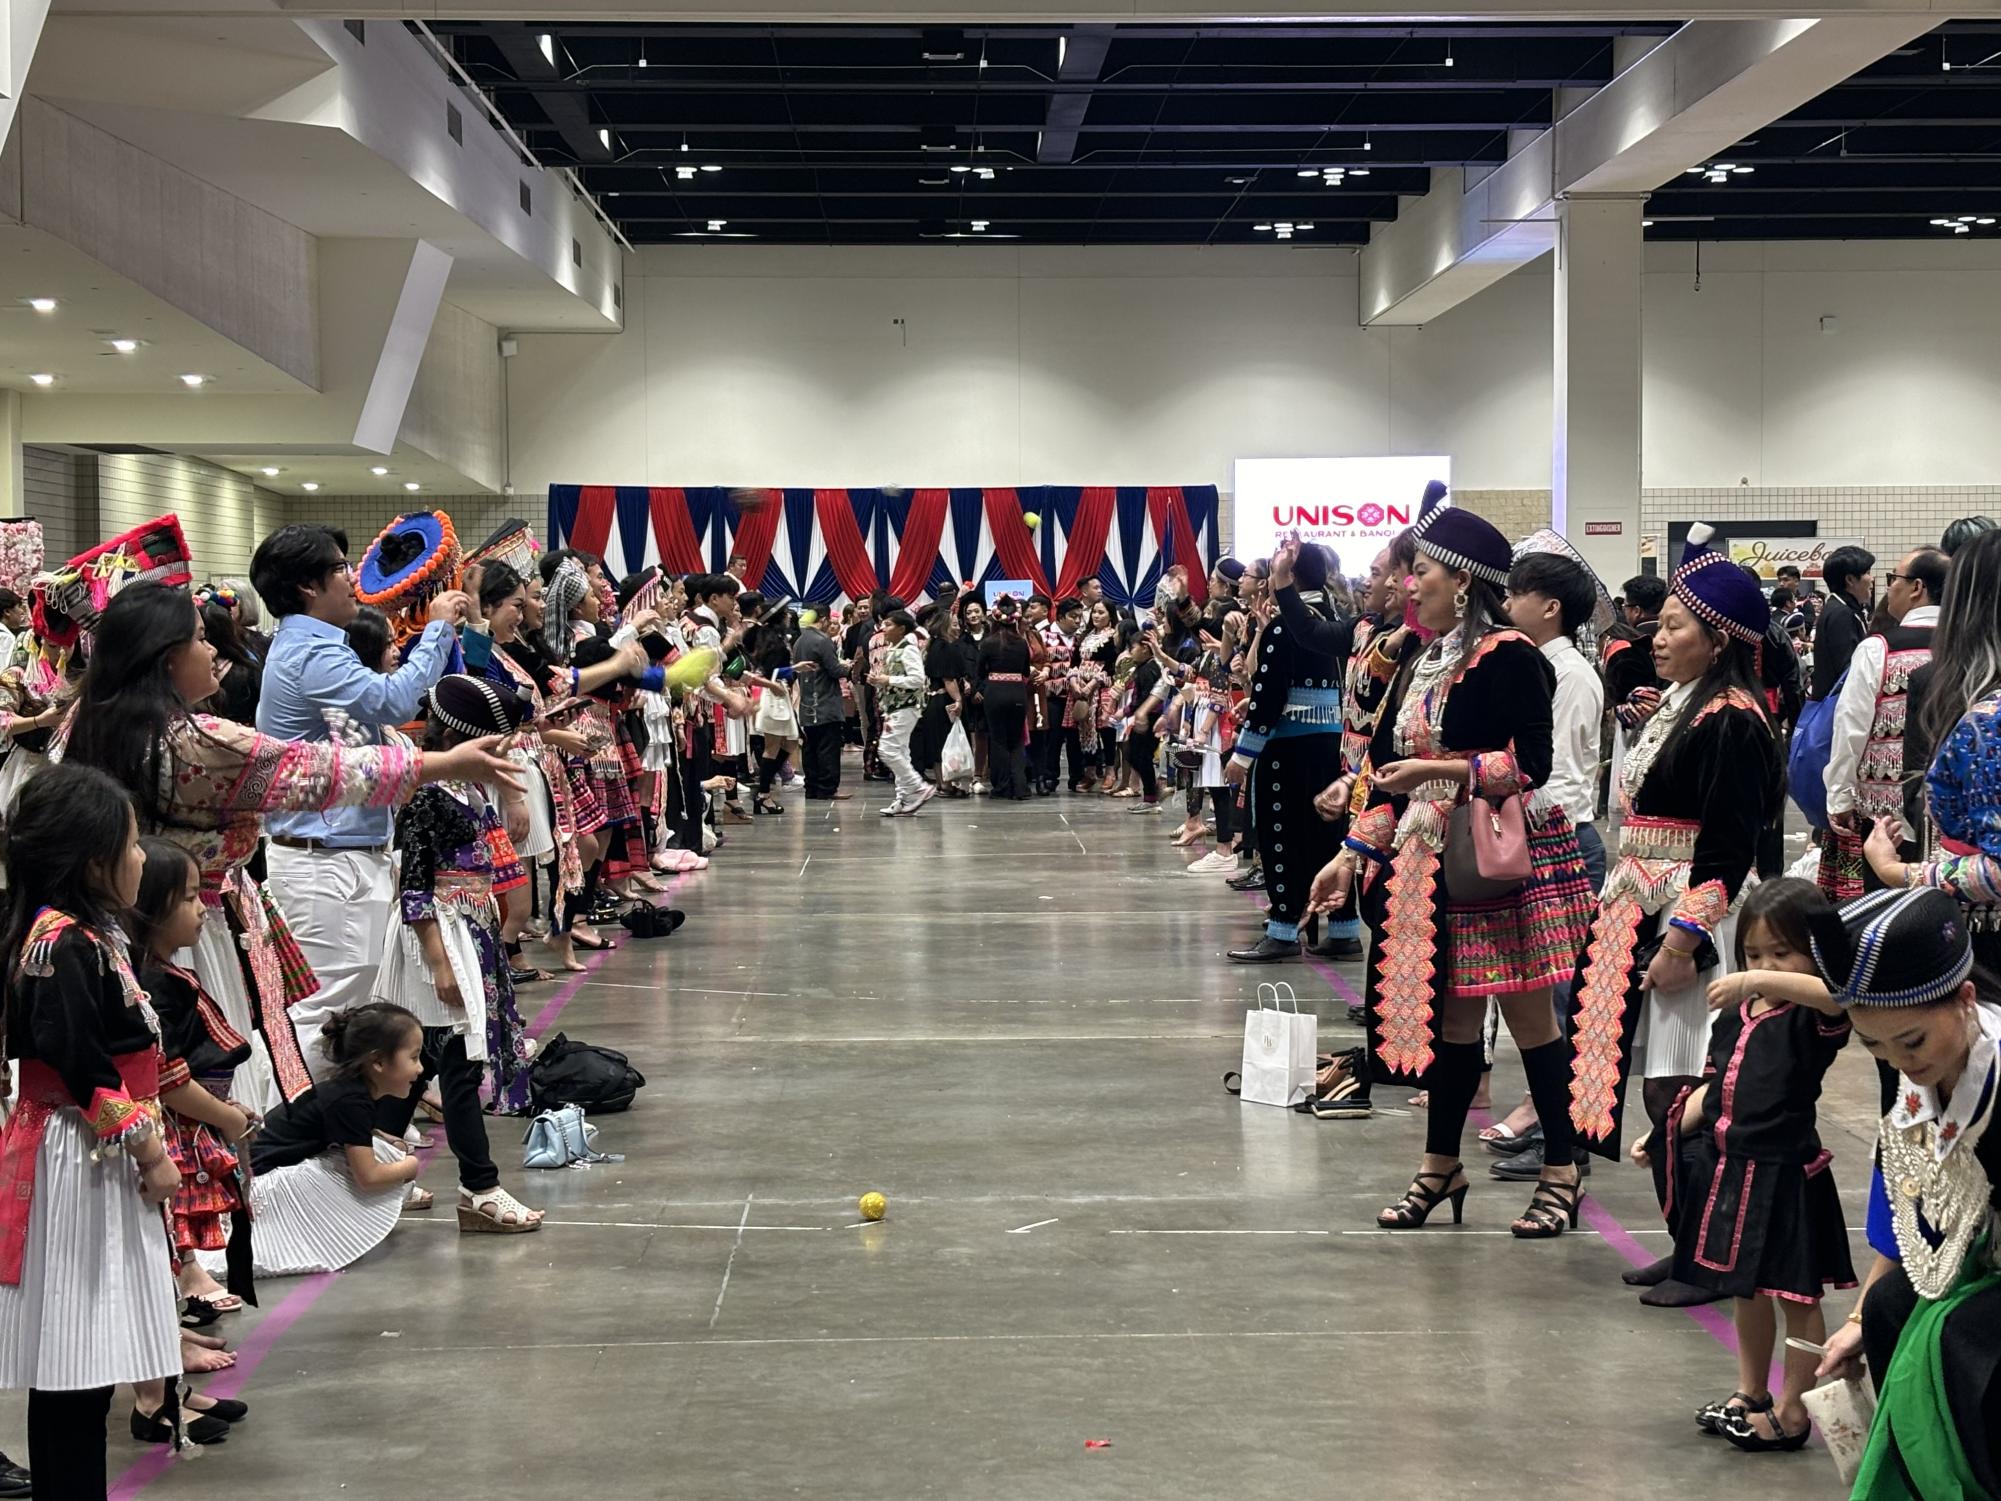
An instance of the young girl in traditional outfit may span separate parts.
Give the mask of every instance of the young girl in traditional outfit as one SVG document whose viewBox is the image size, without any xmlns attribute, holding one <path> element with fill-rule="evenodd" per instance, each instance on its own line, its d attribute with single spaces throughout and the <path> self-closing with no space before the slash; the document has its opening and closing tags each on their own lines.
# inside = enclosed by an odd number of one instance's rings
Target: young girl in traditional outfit
<svg viewBox="0 0 2001 1501">
<path fill-rule="evenodd" d="M 399 814 L 395 831 L 401 861 L 402 923 L 393 933 L 378 973 L 375 997 L 407 1007 L 424 1024 L 424 1071 L 438 1077 L 448 1141 L 460 1165 L 459 1223 L 462 1230 L 517 1234 L 538 1229 L 542 1218 L 499 1187 L 481 1108 L 482 1088 L 494 1113 L 519 1114 L 527 1110 L 530 1054 L 509 977 L 492 890 L 509 873 L 495 867 L 493 834 L 500 816 L 483 786 L 468 781 L 425 787 Z M 492 733 L 511 733 L 529 713 L 528 699 L 483 679 L 460 674 L 441 679 L 427 694 L 426 750 L 442 750 Z M 389 1112 L 384 1125 L 393 1132 L 405 1123 Z"/>
<path fill-rule="evenodd" d="M 251 1151 L 254 1174 L 250 1192 L 255 1270 L 260 1277 L 339 1271 L 375 1248 L 388 1236 L 403 1212 L 404 1188 L 418 1178 L 422 1162 L 376 1128 L 379 1101 L 406 1098 L 424 1075 L 422 1030 L 415 1017 L 401 1007 L 373 1002 L 334 1013 L 323 1024 L 318 1044 L 334 1069 L 329 1077 L 271 1112 L 262 1124 Z M 201 1252 L 202 1263 L 214 1272 L 223 1264 L 221 1253 Z"/>
<path fill-rule="evenodd" d="M 191 971 L 175 963 L 175 955 L 194 947 L 205 918 L 199 867 L 183 849 L 164 839 L 142 839 L 146 867 L 128 920 L 135 964 L 159 1022 L 164 1063 L 161 1078 L 166 1145 L 181 1175 L 170 1209 L 173 1244 L 181 1259 L 180 1280 L 189 1314 L 200 1324 L 242 1307 L 242 1299 L 228 1292 L 200 1265 L 195 1253 L 226 1249 L 230 1216 L 245 1209 L 237 1145 L 255 1128 L 257 1117 L 227 1101 L 232 1075 L 251 1051 Z M 249 1414 L 247 1404 L 188 1393 L 186 1438 L 199 1444 L 218 1441 Z M 172 1413 L 163 1413 L 166 1382 L 137 1382 L 130 1431 L 141 1442 L 165 1443 L 174 1439 Z"/>
<path fill-rule="evenodd" d="M 1866 1228 L 1875 1259 L 1848 1320 L 1828 1338 L 1819 1375 L 1859 1376 L 1864 1354 L 1879 1402 L 1852 1495 L 1865 1501 L 2001 1497 L 2001 1280 L 1994 1229 L 2001 1202 L 2001 1132 L 1993 1128 L 2001 1082 L 2001 1006 L 1975 975 L 1967 914 L 1943 891 L 1891 889 L 1864 896 L 1814 928 L 1815 954 L 1828 985 L 1868 1051 L 1900 1071 L 1897 1102 L 1880 1124 Z"/>
<path fill-rule="evenodd" d="M 1703 1081 L 1684 1095 L 1652 1138 L 1634 1147 L 1635 1161 L 1663 1153 L 1666 1210 L 1675 1241 L 1673 1275 L 1683 1283 L 1733 1296 L 1738 1340 L 1739 1391 L 1698 1411 L 1697 1425 L 1751 1451 L 1799 1448 L 1811 1428 L 1801 1397 L 1812 1385 L 1817 1356 L 1786 1348 L 1784 1382 L 1776 1402 L 1766 1385 L 1778 1332 L 1775 1305 L 1783 1309 L 1786 1335 L 1818 1345 L 1826 1336 L 1820 1305 L 1824 1288 L 1854 1286 L 1847 1231 L 1829 1162 L 1816 1128 L 1816 1107 L 1825 1074 L 1850 1035 L 1847 1018 L 1823 1013 L 1827 992 L 1814 967 L 1810 924 L 1833 910 L 1813 883 L 1786 877 L 1754 887 L 1738 917 L 1735 972 L 1710 983 L 1707 997 L 1716 1014 Z"/>
<path fill-rule="evenodd" d="M 21 1092 L 0 1139 L 0 1387 L 27 1388 L 30 1465 L 39 1495 L 84 1501 L 106 1496 L 105 1424 L 113 1387 L 121 1382 L 172 1381 L 182 1370 L 175 1284 L 161 1211 L 180 1183 L 161 1131 L 158 1025 L 130 960 L 118 919 L 137 897 L 144 862 L 131 800 L 109 776 L 85 767 L 45 770 L 25 789 L 8 832 L 9 901 L 0 941 L 7 1054 L 21 1061 Z"/>
</svg>

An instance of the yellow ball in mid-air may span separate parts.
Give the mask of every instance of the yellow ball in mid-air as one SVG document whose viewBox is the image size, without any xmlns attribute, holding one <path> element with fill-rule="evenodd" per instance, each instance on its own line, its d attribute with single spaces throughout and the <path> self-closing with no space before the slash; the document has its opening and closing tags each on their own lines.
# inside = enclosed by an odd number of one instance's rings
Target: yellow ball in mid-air
<svg viewBox="0 0 2001 1501">
<path fill-rule="evenodd" d="M 863 1219 L 872 1222 L 881 1220 L 886 1216 L 887 1202 L 885 1196 L 879 1192 L 868 1192 L 860 1198 L 858 1207 Z"/>
<path fill-rule="evenodd" d="M 1024 525 L 1032 531 L 1040 527 L 1041 519 L 1039 513 L 1029 512 L 1024 514 L 1023 519 Z"/>
</svg>

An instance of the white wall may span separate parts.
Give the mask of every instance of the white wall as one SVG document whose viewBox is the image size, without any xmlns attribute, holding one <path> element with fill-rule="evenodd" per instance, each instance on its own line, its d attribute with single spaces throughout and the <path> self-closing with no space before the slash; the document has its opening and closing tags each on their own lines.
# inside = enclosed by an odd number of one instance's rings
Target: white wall
<svg viewBox="0 0 2001 1501">
<path fill-rule="evenodd" d="M 555 482 L 790 485 L 1228 482 L 1238 456 L 1450 451 L 1460 486 L 1500 489 L 1548 486 L 1552 283 L 1545 264 L 1511 276 L 1428 327 L 1366 330 L 1356 326 L 1354 256 L 1319 250 L 802 249 L 734 246 L 648 249 L 628 269 L 628 331 L 621 336 L 524 335 L 510 374 L 513 477 L 521 493 Z M 1651 488 L 1718 486 L 1976 485 L 2001 477 L 2001 245 L 1965 242 L 1706 247 L 1698 292 L 1692 246 L 1654 247 L 1647 274 L 1645 484 Z"/>
</svg>

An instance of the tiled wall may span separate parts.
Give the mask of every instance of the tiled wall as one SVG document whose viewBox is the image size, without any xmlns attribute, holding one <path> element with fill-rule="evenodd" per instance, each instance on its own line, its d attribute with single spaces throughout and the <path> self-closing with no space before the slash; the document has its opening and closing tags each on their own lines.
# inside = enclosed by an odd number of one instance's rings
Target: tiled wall
<svg viewBox="0 0 2001 1501">
<path fill-rule="evenodd" d="M 42 521 L 46 560 L 58 563 L 83 550 L 97 539 L 94 482 L 95 456 L 78 455 L 66 450 L 29 445 L 23 448 L 25 514 Z"/>
<path fill-rule="evenodd" d="M 234 472 L 180 455 L 100 455 L 97 460 L 97 536 L 116 534 L 171 510 L 179 517 L 193 557 L 195 578 L 203 580 L 245 573 L 257 543 L 281 522 L 283 500 Z"/>
<path fill-rule="evenodd" d="M 1956 518 L 1979 514 L 2001 517 L 2001 486 L 1931 487 L 1888 487 L 1796 489 L 1724 488 L 1643 491 L 1642 531 L 1663 547 L 1670 522 L 1787 519 L 1816 519 L 1820 537 L 1859 538 L 1884 563 L 1919 545 L 1936 545 L 1945 528 Z"/>
</svg>

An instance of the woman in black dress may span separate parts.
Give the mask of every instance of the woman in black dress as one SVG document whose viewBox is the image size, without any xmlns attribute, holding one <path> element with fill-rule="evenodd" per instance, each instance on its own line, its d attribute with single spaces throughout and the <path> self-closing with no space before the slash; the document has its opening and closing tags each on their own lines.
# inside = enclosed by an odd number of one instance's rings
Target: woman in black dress
<svg viewBox="0 0 2001 1501">
<path fill-rule="evenodd" d="M 980 649 L 976 694 L 983 707 L 988 730 L 989 758 L 994 796 L 1009 800 L 1026 800 L 1031 796 L 1026 761 L 1026 731 L 1031 660 L 1029 649 L 1019 633 L 1019 610 L 1011 599 L 998 602 L 990 618 L 990 630 Z"/>
<path fill-rule="evenodd" d="M 959 676 L 963 687 L 960 722 L 965 726 L 974 751 L 975 766 L 972 792 L 986 791 L 989 773 L 989 751 L 987 725 L 983 704 L 972 690 L 979 676 L 980 653 L 988 632 L 986 607 L 976 595 L 968 594 L 960 599 L 956 607 L 959 629 L 956 644 L 960 659 Z"/>
<path fill-rule="evenodd" d="M 924 611 L 919 624 L 930 635 L 925 648 L 926 696 L 923 710 L 913 735 L 912 756 L 917 769 L 947 796 L 967 796 L 966 788 L 944 783 L 940 770 L 943 747 L 953 724 L 958 721 L 964 689 L 961 679 L 963 664 L 957 640 L 957 618 L 952 610 L 940 604 Z"/>
</svg>

